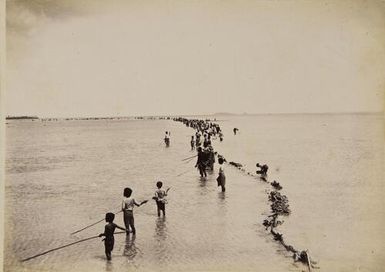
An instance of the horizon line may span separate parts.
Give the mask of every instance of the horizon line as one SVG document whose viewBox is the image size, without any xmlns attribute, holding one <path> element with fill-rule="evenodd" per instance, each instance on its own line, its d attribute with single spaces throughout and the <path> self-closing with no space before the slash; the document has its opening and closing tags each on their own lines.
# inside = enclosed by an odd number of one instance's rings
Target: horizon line
<svg viewBox="0 0 385 272">
<path fill-rule="evenodd" d="M 253 115 L 333 115 L 356 114 L 363 114 L 361 115 L 370 114 L 384 114 L 384 111 L 353 111 L 351 112 L 281 112 L 259 113 L 240 113 L 224 112 L 220 112 L 204 114 L 168 114 L 170 115 L 162 114 L 147 114 L 139 115 L 141 114 L 129 115 L 103 115 L 105 116 L 99 115 L 69 116 L 60 116 L 62 117 L 54 116 L 39 116 L 34 114 L 32 115 L 24 114 L 16 115 L 12 115 L 6 114 L 4 120 L 8 117 L 36 117 L 39 119 L 47 119 L 52 118 L 56 119 L 77 118 L 121 118 L 144 117 L 175 117 L 182 116 L 180 117 L 193 116 L 205 116 L 228 115 L 238 116 Z"/>
</svg>

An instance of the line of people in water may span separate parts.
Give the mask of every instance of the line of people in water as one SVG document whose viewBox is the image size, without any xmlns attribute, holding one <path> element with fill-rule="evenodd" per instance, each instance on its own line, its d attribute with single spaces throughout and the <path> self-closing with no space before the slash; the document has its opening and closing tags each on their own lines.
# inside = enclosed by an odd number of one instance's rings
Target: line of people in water
<svg viewBox="0 0 385 272">
<path fill-rule="evenodd" d="M 215 153 L 214 151 L 211 140 L 219 138 L 220 141 L 223 141 L 223 134 L 221 129 L 219 125 L 208 120 L 191 119 L 183 118 L 175 118 L 174 121 L 178 121 L 184 123 L 188 127 L 195 129 L 195 135 L 192 135 L 190 142 L 191 150 L 197 150 L 197 161 L 194 167 L 198 168 L 201 177 L 206 179 L 207 175 L 207 168 L 212 172 L 214 168 L 215 158 L 216 151 Z M 225 192 L 225 188 L 226 180 L 224 168 L 224 157 L 218 156 L 219 169 L 218 173 L 217 182 L 218 186 L 221 186 L 222 192 Z"/>
<path fill-rule="evenodd" d="M 197 161 L 194 167 L 198 168 L 201 178 L 207 178 L 207 169 L 214 171 L 215 155 L 211 140 L 219 138 L 220 141 L 223 141 L 223 134 L 219 125 L 208 120 L 191 119 L 181 118 L 174 118 L 174 121 L 178 121 L 182 122 L 188 127 L 190 127 L 196 130 L 195 136 L 192 134 L 190 144 L 192 150 L 197 150 Z M 122 209 L 125 228 L 119 226 L 113 222 L 115 217 L 115 213 L 108 213 L 104 216 L 107 223 L 105 226 L 104 232 L 99 235 L 100 237 L 105 236 L 104 240 L 105 252 L 107 260 L 111 260 L 111 253 L 114 247 L 114 233 L 116 228 L 126 231 L 126 235 L 136 235 L 136 230 L 134 220 L 134 215 L 133 211 L 135 206 L 139 207 L 148 202 L 148 200 L 145 200 L 139 203 L 132 197 L 132 188 L 125 188 L 123 192 Z M 162 189 L 163 183 L 159 180 L 156 184 L 157 189 L 156 190 L 153 198 L 156 203 L 158 217 L 167 215 L 165 208 L 167 201 L 166 197 L 170 188 L 166 190 Z M 225 192 L 226 180 L 224 163 L 225 159 L 218 154 L 218 163 L 219 165 L 217 181 L 217 185 L 221 187 L 222 192 Z M 164 140 L 166 147 L 170 147 L 170 140 L 171 132 L 166 130 Z M 259 166 L 257 163 L 257 167 L 261 167 L 261 173 L 267 174 L 267 165 Z M 239 129 L 234 128 L 234 136 Z"/>
<path fill-rule="evenodd" d="M 212 137 L 216 138 L 217 136 L 222 142 L 223 140 L 223 134 L 221 129 L 219 125 L 208 120 L 190 119 L 179 117 L 180 118 L 175 118 L 172 120 L 177 121 L 184 123 L 187 127 L 190 127 L 196 130 L 195 137 L 195 143 L 196 147 L 203 144 L 203 140 L 204 135 L 207 135 L 208 139 Z"/>
</svg>

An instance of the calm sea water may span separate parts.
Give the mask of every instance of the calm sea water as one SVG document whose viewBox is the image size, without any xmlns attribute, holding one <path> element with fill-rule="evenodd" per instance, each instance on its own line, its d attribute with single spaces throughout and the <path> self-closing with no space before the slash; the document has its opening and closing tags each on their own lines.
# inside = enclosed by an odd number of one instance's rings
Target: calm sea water
<svg viewBox="0 0 385 272">
<path fill-rule="evenodd" d="M 6 164 L 6 214 L 5 271 L 181 271 L 301 271 L 307 269 L 302 265 L 293 263 L 291 257 L 265 230 L 261 223 L 269 213 L 268 185 L 227 166 L 227 192 L 222 194 L 216 185 L 217 167 L 207 180 L 201 180 L 194 166 L 196 160 L 186 161 L 180 160 L 196 154 L 190 151 L 189 140 L 194 131 L 178 122 L 163 120 L 141 120 L 123 121 L 100 120 L 96 121 L 66 121 L 50 122 L 14 121 L 7 123 Z M 255 162 L 267 163 L 270 167 L 269 180 L 277 180 L 283 187 L 282 193 L 287 195 L 292 213 L 279 228 L 286 242 L 301 250 L 308 249 L 312 258 L 318 262 L 319 271 L 383 271 L 385 255 L 384 236 L 385 210 L 383 174 L 384 159 L 383 140 L 383 117 L 379 115 L 262 115 L 258 116 L 218 116 L 217 120 L 225 132 L 225 142 L 214 144 L 216 150 L 230 160 L 242 163 L 250 171 L 255 172 Z M 124 187 L 131 187 L 135 198 L 139 201 L 152 198 L 157 180 L 163 180 L 165 188 L 170 187 L 166 218 L 157 218 L 154 200 L 134 210 L 137 233 L 135 240 L 120 233 L 115 236 L 115 246 L 111 263 L 105 260 L 103 244 L 99 238 L 62 249 L 23 263 L 19 260 L 53 248 L 101 233 L 105 225 L 101 223 L 75 235 L 69 233 L 103 218 L 105 212 L 118 212 Z M 171 131 L 171 146 L 166 149 L 162 140 L 165 130 Z M 114 223 L 123 226 L 122 215 L 118 214 Z M 232 127 L 239 127 L 239 133 L 234 137 Z"/>
</svg>

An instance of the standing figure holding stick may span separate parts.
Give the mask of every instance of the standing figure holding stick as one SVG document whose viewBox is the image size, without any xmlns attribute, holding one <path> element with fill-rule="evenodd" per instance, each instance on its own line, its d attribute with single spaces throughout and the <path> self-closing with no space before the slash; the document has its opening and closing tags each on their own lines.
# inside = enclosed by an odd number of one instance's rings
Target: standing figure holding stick
<svg viewBox="0 0 385 272">
<path fill-rule="evenodd" d="M 133 212 L 134 206 L 138 206 L 138 207 L 147 202 L 147 200 L 143 201 L 139 204 L 136 202 L 134 198 L 131 198 L 132 190 L 131 188 L 125 188 L 123 193 L 124 197 L 122 204 L 123 217 L 126 229 L 126 235 L 129 235 L 131 229 L 132 234 L 136 236 L 136 230 L 134 224 L 134 217 Z"/>
<path fill-rule="evenodd" d="M 105 252 L 107 260 L 111 260 L 111 253 L 113 249 L 114 245 L 114 233 L 116 228 L 118 228 L 122 230 L 127 231 L 127 230 L 113 223 L 115 216 L 114 214 L 110 212 L 106 214 L 105 219 L 107 223 L 105 227 L 105 231 L 98 236 L 100 237 L 105 236 L 105 238 L 103 239 L 105 247 Z"/>
<path fill-rule="evenodd" d="M 156 201 L 157 209 L 157 214 L 159 218 L 160 216 L 160 215 L 161 210 L 164 217 L 166 215 L 165 210 L 165 204 L 167 204 L 167 200 L 166 197 L 168 192 L 170 188 L 169 188 L 165 191 L 161 189 L 163 184 L 160 180 L 156 183 L 157 189 L 155 192 L 155 196 L 152 198 Z"/>
</svg>

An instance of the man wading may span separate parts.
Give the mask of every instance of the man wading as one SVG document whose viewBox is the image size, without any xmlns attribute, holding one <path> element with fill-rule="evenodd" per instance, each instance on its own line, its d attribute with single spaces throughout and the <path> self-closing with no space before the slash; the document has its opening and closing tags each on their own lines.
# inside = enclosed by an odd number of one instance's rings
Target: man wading
<svg viewBox="0 0 385 272">
<path fill-rule="evenodd" d="M 205 153 L 203 152 L 201 147 L 198 147 L 198 155 L 197 162 L 195 166 L 196 167 L 198 168 L 200 173 L 201 177 L 207 177 L 206 168 L 207 157 Z"/>
</svg>

